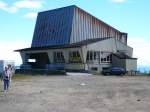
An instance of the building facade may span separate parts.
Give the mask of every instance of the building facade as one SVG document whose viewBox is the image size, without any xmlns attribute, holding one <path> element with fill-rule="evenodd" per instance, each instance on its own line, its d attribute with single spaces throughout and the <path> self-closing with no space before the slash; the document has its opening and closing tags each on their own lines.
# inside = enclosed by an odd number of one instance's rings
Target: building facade
<svg viewBox="0 0 150 112">
<path fill-rule="evenodd" d="M 63 69 L 67 70 L 86 71 L 91 71 L 100 72 L 104 69 L 110 67 L 123 67 L 128 71 L 132 70 L 136 70 L 136 64 L 137 59 L 132 57 L 133 52 L 133 48 L 127 45 L 127 33 L 123 33 L 109 25 L 98 19 L 78 7 L 73 5 L 74 6 L 70 6 L 52 10 L 38 13 L 38 15 L 34 33 L 31 48 L 27 48 L 18 50 L 15 50 L 20 52 L 22 58 L 23 64 L 22 66 L 33 69 Z"/>
</svg>

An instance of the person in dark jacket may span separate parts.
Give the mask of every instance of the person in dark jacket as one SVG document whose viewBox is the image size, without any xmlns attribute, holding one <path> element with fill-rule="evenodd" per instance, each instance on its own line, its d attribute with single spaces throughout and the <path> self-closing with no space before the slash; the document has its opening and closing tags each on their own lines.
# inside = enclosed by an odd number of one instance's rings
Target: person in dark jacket
<svg viewBox="0 0 150 112">
<path fill-rule="evenodd" d="M 8 68 L 6 66 L 3 74 L 4 89 L 4 92 L 7 92 L 9 89 L 10 78 L 10 74 L 8 72 Z"/>
</svg>

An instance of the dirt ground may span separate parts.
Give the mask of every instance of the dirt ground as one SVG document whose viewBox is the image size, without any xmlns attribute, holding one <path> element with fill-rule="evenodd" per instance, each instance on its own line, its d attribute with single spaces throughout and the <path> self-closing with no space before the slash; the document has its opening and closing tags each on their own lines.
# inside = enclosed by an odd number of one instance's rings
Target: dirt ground
<svg viewBox="0 0 150 112">
<path fill-rule="evenodd" d="M 28 76 L 24 78 L 17 78 L 12 81 L 12 85 L 7 95 L 0 91 L 0 112 L 150 112 L 150 77 L 132 76 L 117 77 L 115 76 L 100 76 L 92 75 L 90 76 Z M 1 82 L 0 87 L 2 90 L 2 84 Z"/>
</svg>

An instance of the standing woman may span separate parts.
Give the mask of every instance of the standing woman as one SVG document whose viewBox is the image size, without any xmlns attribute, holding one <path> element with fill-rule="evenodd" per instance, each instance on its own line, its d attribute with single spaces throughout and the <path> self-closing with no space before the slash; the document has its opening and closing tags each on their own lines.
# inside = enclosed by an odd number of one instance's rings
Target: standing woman
<svg viewBox="0 0 150 112">
<path fill-rule="evenodd" d="M 7 92 L 9 88 L 10 78 L 10 74 L 8 73 L 8 69 L 9 68 L 5 67 L 3 78 L 4 86 L 4 92 Z"/>
<path fill-rule="evenodd" d="M 10 86 L 12 76 L 13 74 L 13 69 L 11 65 L 7 65 L 7 73 L 9 76 L 9 84 Z"/>
</svg>

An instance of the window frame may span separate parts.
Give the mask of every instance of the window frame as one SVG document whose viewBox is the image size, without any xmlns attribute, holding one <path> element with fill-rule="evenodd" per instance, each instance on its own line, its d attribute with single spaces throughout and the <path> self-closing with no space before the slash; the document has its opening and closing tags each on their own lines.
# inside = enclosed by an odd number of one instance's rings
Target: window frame
<svg viewBox="0 0 150 112">
<path fill-rule="evenodd" d="M 69 51 L 69 63 L 82 63 L 82 61 L 81 56 L 79 51 Z"/>
<path fill-rule="evenodd" d="M 100 59 L 101 63 L 111 63 L 112 61 L 112 53 L 110 52 L 100 52 Z M 105 56 L 105 57 L 104 58 L 104 56 Z"/>
<path fill-rule="evenodd" d="M 53 54 L 53 59 L 54 63 L 65 63 L 65 59 L 62 51 L 54 51 Z"/>
</svg>

